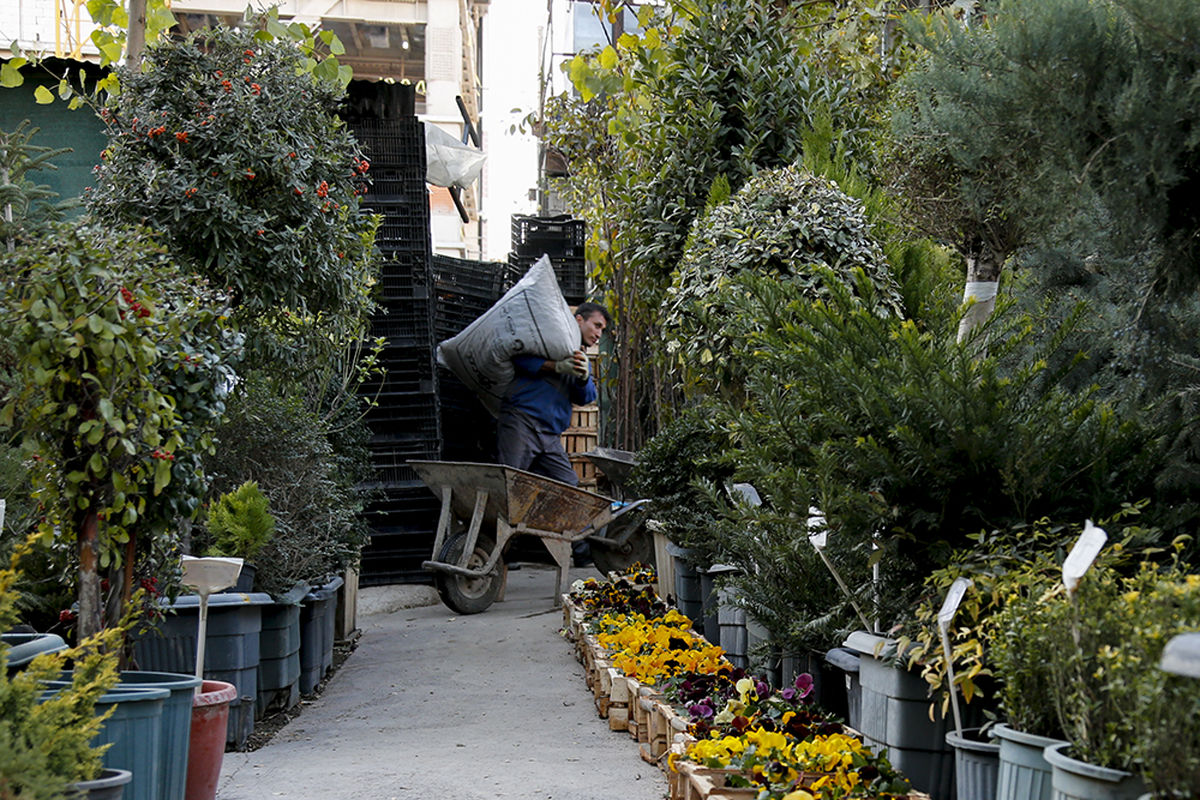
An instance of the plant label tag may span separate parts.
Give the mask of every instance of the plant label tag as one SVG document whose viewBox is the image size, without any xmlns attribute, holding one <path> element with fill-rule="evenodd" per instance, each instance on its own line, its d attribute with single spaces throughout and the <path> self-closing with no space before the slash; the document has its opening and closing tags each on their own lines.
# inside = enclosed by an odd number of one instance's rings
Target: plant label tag
<svg viewBox="0 0 1200 800">
<path fill-rule="evenodd" d="M 1165 646 L 1160 663 L 1160 668 L 1164 671 L 1185 677 L 1200 678 L 1200 633 L 1187 633 L 1174 636 Z"/>
<path fill-rule="evenodd" d="M 761 499 L 757 491 L 753 485 L 748 483 L 736 483 L 731 486 L 733 491 L 735 501 L 739 501 L 744 502 L 752 506 L 757 507 L 762 505 Z"/>
<path fill-rule="evenodd" d="M 820 509 L 814 506 L 810 506 L 807 522 L 808 537 L 811 544 L 818 550 L 822 550 L 827 546 L 828 531 L 826 527 L 826 520 Z"/>
<path fill-rule="evenodd" d="M 973 587 L 973 581 L 965 577 L 959 577 L 952 582 L 937 617 L 939 625 L 944 631 L 948 629 L 968 588 Z"/>
<path fill-rule="evenodd" d="M 1073 594 L 1080 580 L 1090 567 L 1107 541 L 1107 535 L 1104 530 L 1093 525 L 1092 520 L 1086 520 L 1084 530 L 1064 562 L 1062 567 L 1063 575 L 1063 582 L 1069 594 Z"/>
<path fill-rule="evenodd" d="M 0 535 L 2 535 L 5 518 L 6 508 L 6 500 L 0 498 Z"/>
</svg>

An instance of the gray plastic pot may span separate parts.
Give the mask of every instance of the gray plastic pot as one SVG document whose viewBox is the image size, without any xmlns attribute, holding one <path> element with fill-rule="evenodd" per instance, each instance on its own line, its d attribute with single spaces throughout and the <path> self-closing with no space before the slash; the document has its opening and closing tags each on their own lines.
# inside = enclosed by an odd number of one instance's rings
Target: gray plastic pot
<svg viewBox="0 0 1200 800">
<path fill-rule="evenodd" d="M 1078 760 L 1064 754 L 1071 745 L 1065 742 L 1045 747 L 1044 754 L 1052 769 L 1053 800 L 1138 800 L 1146 791 L 1146 787 L 1140 776 L 1120 770 L 1101 767 Z"/>
<path fill-rule="evenodd" d="M 1004 724 L 998 724 L 992 728 L 992 736 L 1000 742 L 996 800 L 1052 800 L 1052 770 L 1044 755 L 1044 750 L 1051 745 L 1062 743 L 1062 740 L 1039 736 L 1014 729 Z"/>
<path fill-rule="evenodd" d="M 999 762 L 1000 744 L 989 741 L 984 741 L 979 728 L 964 728 L 961 734 L 955 730 L 948 731 L 944 740 L 955 750 L 955 771 L 958 800 L 995 800 Z"/>
<path fill-rule="evenodd" d="M 132 772 L 125 770 L 107 768 L 102 770 L 101 774 L 93 780 L 77 782 L 69 785 L 66 794 L 67 800 L 122 800 L 125 787 L 132 779 Z"/>
</svg>

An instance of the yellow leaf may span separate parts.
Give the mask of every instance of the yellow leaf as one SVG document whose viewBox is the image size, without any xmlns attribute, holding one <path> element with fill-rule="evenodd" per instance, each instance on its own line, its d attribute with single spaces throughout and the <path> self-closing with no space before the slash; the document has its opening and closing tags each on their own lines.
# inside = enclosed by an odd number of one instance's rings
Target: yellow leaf
<svg viewBox="0 0 1200 800">
<path fill-rule="evenodd" d="M 54 100 L 54 96 L 52 92 L 44 86 L 40 85 L 34 91 L 35 102 L 42 105 L 52 103 Z"/>
<path fill-rule="evenodd" d="M 607 69 L 611 69 L 615 68 L 618 62 L 618 56 L 615 49 L 610 44 L 602 50 L 599 57 L 599 61 L 602 68 Z"/>
</svg>

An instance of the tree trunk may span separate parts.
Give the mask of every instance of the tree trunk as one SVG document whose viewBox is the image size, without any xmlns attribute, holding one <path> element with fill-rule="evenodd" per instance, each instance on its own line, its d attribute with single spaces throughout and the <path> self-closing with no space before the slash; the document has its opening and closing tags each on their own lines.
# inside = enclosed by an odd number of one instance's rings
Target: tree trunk
<svg viewBox="0 0 1200 800">
<path fill-rule="evenodd" d="M 147 0 L 129 0 L 129 7 L 128 11 L 129 25 L 127 33 L 126 64 L 132 68 L 136 68 L 140 63 L 145 43 L 146 15 L 146 8 Z"/>
<path fill-rule="evenodd" d="M 960 321 L 957 339 L 960 343 L 965 340 L 970 332 L 987 320 L 994 308 L 999 278 L 1007 255 L 997 251 L 987 243 L 982 241 L 976 241 L 968 244 L 964 249 L 967 265 L 967 274 L 963 297 L 963 305 L 971 303 Z"/>
<path fill-rule="evenodd" d="M 102 614 L 101 581 L 98 567 L 99 561 L 98 518 L 95 510 L 88 510 L 78 532 L 79 572 L 78 601 L 79 605 L 77 634 L 80 642 L 102 630 Z"/>
</svg>

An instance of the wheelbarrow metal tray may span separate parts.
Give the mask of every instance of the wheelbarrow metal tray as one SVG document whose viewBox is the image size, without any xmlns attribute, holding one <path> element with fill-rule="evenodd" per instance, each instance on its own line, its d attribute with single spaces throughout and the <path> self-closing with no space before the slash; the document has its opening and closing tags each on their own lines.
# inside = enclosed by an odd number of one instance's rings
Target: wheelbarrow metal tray
<svg viewBox="0 0 1200 800">
<path fill-rule="evenodd" d="M 606 476 L 613 486 L 623 490 L 636 464 L 636 454 L 630 451 L 616 449 L 604 447 L 596 447 L 591 450 L 582 454 L 591 462 Z"/>
<path fill-rule="evenodd" d="M 410 465 L 435 494 L 441 497 L 441 488 L 451 488 L 450 500 L 454 515 L 469 520 L 473 515 L 476 493 L 481 490 L 487 491 L 487 502 L 483 513 L 485 522 L 493 523 L 500 518 L 515 526 L 524 526 L 530 529 L 557 532 L 581 532 L 613 502 L 608 498 L 571 485 L 508 466 L 468 462 L 408 461 Z"/>
</svg>

